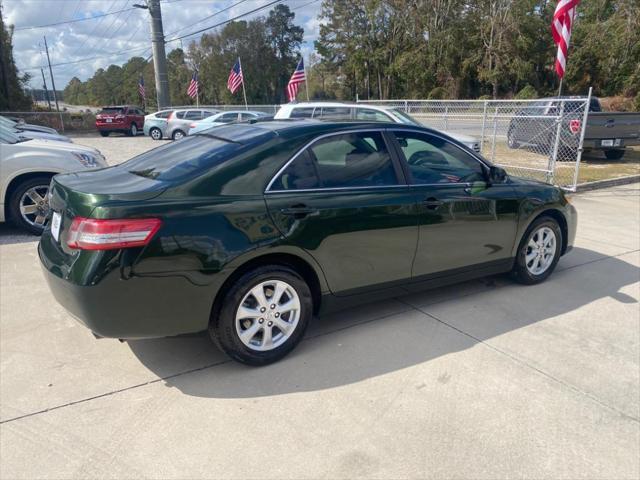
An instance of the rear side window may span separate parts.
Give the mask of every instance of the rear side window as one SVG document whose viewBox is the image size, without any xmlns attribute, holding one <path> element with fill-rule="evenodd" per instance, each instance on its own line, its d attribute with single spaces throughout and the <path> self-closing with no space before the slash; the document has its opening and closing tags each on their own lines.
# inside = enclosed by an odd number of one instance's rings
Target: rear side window
<svg viewBox="0 0 640 480">
<path fill-rule="evenodd" d="M 133 174 L 161 181 L 180 181 L 197 176 L 214 167 L 232 158 L 242 145 L 201 135 L 189 136 L 178 142 L 173 142 L 169 144 L 152 150 L 136 157 L 114 168 L 123 168 Z"/>
<path fill-rule="evenodd" d="M 202 112 L 198 110 L 191 110 L 193 111 L 188 111 L 184 117 L 184 119 L 189 120 L 198 120 L 202 119 Z"/>
<path fill-rule="evenodd" d="M 175 117 L 179 119 L 184 119 L 186 112 L 184 111 L 179 111 L 175 113 Z"/>
<path fill-rule="evenodd" d="M 374 110 L 370 109 L 356 108 L 356 120 L 370 121 L 391 122 L 394 121 L 387 115 L 381 112 Z"/>
<path fill-rule="evenodd" d="M 217 112 L 206 111 L 202 111 L 202 119 L 207 118 L 215 114 Z"/>
<path fill-rule="evenodd" d="M 291 113 L 290 118 L 312 118 L 314 110 L 314 108 L 312 107 L 305 107 L 301 108 L 294 108 Z"/>
<path fill-rule="evenodd" d="M 292 190 L 318 188 L 340 188 L 382 186 L 394 185 L 398 184 L 396 173 L 389 153 L 381 133 L 377 132 L 359 132 L 332 136 L 317 141 L 298 156 L 273 183 L 270 190 Z"/>
<path fill-rule="evenodd" d="M 154 115 L 157 118 L 168 118 L 172 112 L 170 111 L 161 111 L 163 112 L 159 112 Z"/>
</svg>

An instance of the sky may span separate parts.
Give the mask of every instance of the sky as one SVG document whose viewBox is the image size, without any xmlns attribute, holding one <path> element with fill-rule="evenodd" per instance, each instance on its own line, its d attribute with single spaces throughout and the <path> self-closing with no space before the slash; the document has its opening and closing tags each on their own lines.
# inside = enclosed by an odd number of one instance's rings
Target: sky
<svg viewBox="0 0 640 480">
<path fill-rule="evenodd" d="M 32 75 L 30 86 L 34 88 L 42 88 L 40 66 L 47 66 L 43 36 L 46 36 L 57 90 L 62 90 L 74 76 L 84 80 L 91 77 L 98 68 L 105 68 L 112 64 L 121 65 L 133 56 L 150 57 L 151 47 L 148 11 L 136 8 L 119 13 L 98 18 L 33 29 L 25 28 L 87 18 L 130 8 L 136 3 L 143 4 L 145 0 L 1 0 L 4 21 L 8 25 L 14 25 L 14 58 L 21 73 L 26 71 Z M 274 0 L 160 0 L 166 40 L 216 24 L 267 4 Z M 313 42 L 318 35 L 321 0 L 283 0 L 295 13 L 294 23 L 304 28 L 304 42 L 301 52 L 306 60 L 313 49 Z M 272 7 L 267 8 L 242 18 L 247 19 L 267 14 Z M 201 34 L 182 39 L 184 48 L 193 40 L 198 41 Z M 166 44 L 167 53 L 174 48 L 180 47 L 180 41 Z M 201 20 L 223 9 L 228 9 L 207 20 Z M 45 68 L 48 89 L 51 85 L 47 68 Z"/>
</svg>

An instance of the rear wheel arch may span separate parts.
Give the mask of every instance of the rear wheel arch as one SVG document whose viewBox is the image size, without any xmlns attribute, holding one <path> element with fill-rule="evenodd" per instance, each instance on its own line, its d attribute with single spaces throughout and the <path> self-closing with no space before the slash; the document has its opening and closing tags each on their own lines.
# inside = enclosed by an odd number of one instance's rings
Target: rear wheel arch
<svg viewBox="0 0 640 480">
<path fill-rule="evenodd" d="M 3 200 L 5 219 L 10 219 L 10 201 L 17 188 L 24 182 L 34 178 L 47 177 L 50 179 L 60 172 L 42 171 L 38 171 L 36 172 L 31 172 L 19 174 L 10 180 L 5 191 Z"/>
<path fill-rule="evenodd" d="M 224 282 L 216 294 L 212 307 L 211 314 L 211 318 L 215 318 L 220 310 L 223 301 L 227 293 L 234 283 L 245 274 L 250 271 L 260 267 L 269 265 L 284 266 L 290 268 L 300 275 L 306 282 L 311 292 L 313 301 L 313 310 L 314 314 L 319 312 L 322 294 L 322 289 L 319 276 L 315 269 L 307 261 L 296 255 L 287 253 L 268 253 L 248 260 L 237 267 L 234 271 Z"/>
</svg>

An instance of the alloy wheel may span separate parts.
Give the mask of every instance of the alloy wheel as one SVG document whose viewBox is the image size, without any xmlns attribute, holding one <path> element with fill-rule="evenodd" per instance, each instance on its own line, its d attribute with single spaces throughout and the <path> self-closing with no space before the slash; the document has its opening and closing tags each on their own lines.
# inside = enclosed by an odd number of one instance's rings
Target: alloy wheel
<svg viewBox="0 0 640 480">
<path fill-rule="evenodd" d="M 151 135 L 152 139 L 156 140 L 160 140 L 162 136 L 160 129 L 155 128 L 151 130 Z"/>
<path fill-rule="evenodd" d="M 532 274 L 537 276 L 543 274 L 553 263 L 556 253 L 556 243 L 557 241 L 555 232 L 547 226 L 543 226 L 535 231 L 531 236 L 526 247 L 525 256 L 525 262 L 527 270 Z"/>
<path fill-rule="evenodd" d="M 37 185 L 27 190 L 20 199 L 20 213 L 24 221 L 33 227 L 43 229 L 47 222 L 49 210 L 48 195 L 49 185 Z"/>
<path fill-rule="evenodd" d="M 132 136 L 136 136 L 137 134 L 137 128 L 136 124 L 131 124 L 131 134 Z"/>
<path fill-rule="evenodd" d="M 297 326 L 300 318 L 301 308 L 299 295 L 291 285 L 281 280 L 266 280 L 254 286 L 245 294 L 236 311 L 235 320 L 236 331 L 243 344 L 250 349 L 256 351 L 265 351 L 272 350 L 282 345 L 291 337 Z"/>
</svg>

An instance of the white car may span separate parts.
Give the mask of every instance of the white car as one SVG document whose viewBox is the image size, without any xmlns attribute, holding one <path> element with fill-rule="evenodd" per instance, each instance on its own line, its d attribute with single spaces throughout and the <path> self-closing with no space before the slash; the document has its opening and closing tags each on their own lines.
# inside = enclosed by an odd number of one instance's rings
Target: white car
<svg viewBox="0 0 640 480">
<path fill-rule="evenodd" d="M 44 140 L 22 140 L 12 132 L 5 129 L 0 129 L 0 223 L 9 220 L 18 226 L 34 234 L 40 234 L 49 218 L 48 191 L 51 178 L 56 174 L 81 170 L 108 167 L 106 160 L 98 150 L 76 144 Z"/>
<path fill-rule="evenodd" d="M 299 103 L 290 103 L 282 106 L 275 115 L 273 119 L 306 118 L 333 120 L 343 120 L 347 119 L 361 121 L 374 121 L 389 122 L 421 126 L 425 126 L 399 108 L 366 104 L 353 104 L 337 102 L 303 102 Z M 480 143 L 478 139 L 467 135 L 445 131 L 441 132 L 463 144 L 475 152 L 480 153 Z"/>
<path fill-rule="evenodd" d="M 246 121 L 251 120 L 271 118 L 271 115 L 263 112 L 257 111 L 237 110 L 239 111 L 227 111 L 218 113 L 199 121 L 194 122 L 190 124 L 188 134 L 192 134 L 217 126 L 226 124 Z"/>
</svg>

